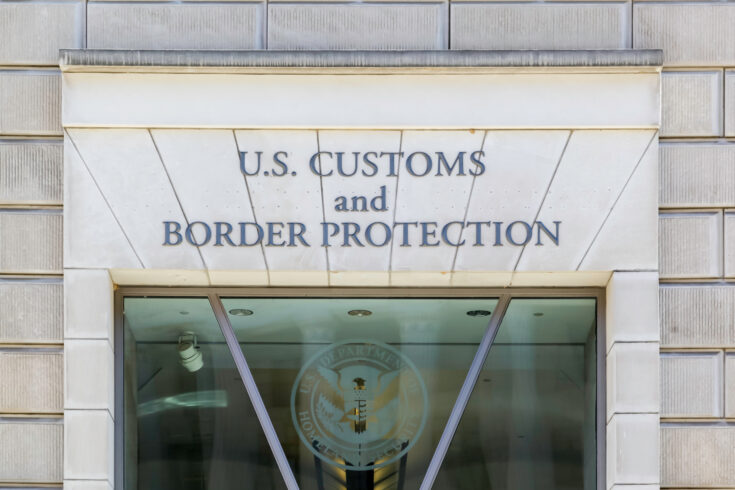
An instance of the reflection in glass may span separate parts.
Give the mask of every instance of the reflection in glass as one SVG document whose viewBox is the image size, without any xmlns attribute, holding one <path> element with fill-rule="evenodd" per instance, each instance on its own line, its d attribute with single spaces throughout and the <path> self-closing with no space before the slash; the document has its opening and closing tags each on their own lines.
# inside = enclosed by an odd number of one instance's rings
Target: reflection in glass
<svg viewBox="0 0 735 490">
<path fill-rule="evenodd" d="M 513 299 L 509 306 L 434 485 L 439 490 L 461 490 L 592 490 L 596 488 L 596 418 L 595 411 L 596 389 L 596 305 L 594 299 Z"/>
<path fill-rule="evenodd" d="M 244 489 L 280 489 L 285 487 L 208 300 L 204 298 L 125 298 L 124 303 L 124 371 L 125 489 L 131 490 Z"/>
<path fill-rule="evenodd" d="M 497 301 L 493 299 L 307 299 L 232 298 L 222 300 L 231 322 L 300 487 L 306 490 L 347 490 L 418 489 Z"/>
</svg>

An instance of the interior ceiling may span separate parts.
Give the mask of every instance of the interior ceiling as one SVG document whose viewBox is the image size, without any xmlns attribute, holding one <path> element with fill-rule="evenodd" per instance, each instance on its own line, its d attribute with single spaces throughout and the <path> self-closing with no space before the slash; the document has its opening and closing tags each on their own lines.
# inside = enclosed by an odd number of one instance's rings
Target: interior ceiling
<svg viewBox="0 0 735 490">
<path fill-rule="evenodd" d="M 468 316 L 467 311 L 494 311 L 497 299 L 415 299 L 335 298 L 308 299 L 300 298 L 223 298 L 225 310 L 250 309 L 254 314 L 247 316 L 228 315 L 239 340 L 244 343 L 329 343 L 346 339 L 370 339 L 388 343 L 424 343 L 453 344 L 478 343 L 489 321 L 490 316 Z M 595 300 L 591 298 L 570 298 L 542 299 L 516 298 L 510 303 L 495 343 L 545 343 L 582 344 L 586 342 L 591 328 L 595 322 Z M 137 342 L 154 342 L 175 343 L 182 332 L 195 331 L 200 342 L 225 342 L 207 298 L 176 298 L 150 297 L 145 298 L 126 298 L 124 305 L 125 318 Z M 347 314 L 352 310 L 370 310 L 371 316 L 358 317 Z"/>
</svg>

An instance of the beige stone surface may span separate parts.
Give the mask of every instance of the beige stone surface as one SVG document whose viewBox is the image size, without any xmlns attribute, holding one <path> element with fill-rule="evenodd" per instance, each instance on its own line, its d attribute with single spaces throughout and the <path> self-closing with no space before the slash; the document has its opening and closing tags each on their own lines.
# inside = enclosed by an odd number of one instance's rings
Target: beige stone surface
<svg viewBox="0 0 735 490">
<path fill-rule="evenodd" d="M 44 204 L 61 205 L 63 200 L 63 146 L 60 142 L 55 140 L 39 141 L 35 140 L 31 141 L 7 140 L 0 142 L 0 204 Z"/>
<path fill-rule="evenodd" d="M 64 306 L 64 339 L 106 339 L 112 346 L 113 342 L 114 315 L 113 286 L 108 270 L 101 270 L 66 269 L 64 273 L 64 285 L 65 289 Z M 89 308 L 89 304 L 95 304 L 95 308 Z"/>
<path fill-rule="evenodd" d="M 28 71 L 4 70 L 0 69 L 0 134 L 13 135 L 61 135 L 60 119 L 61 107 L 61 86 L 59 72 L 55 70 L 40 70 Z"/>
<path fill-rule="evenodd" d="M 21 280 L 0 281 L 0 337 L 0 343 L 57 343 L 63 340 L 63 286 L 60 282 L 53 282 L 41 280 L 25 281 Z"/>
<path fill-rule="evenodd" d="M 735 347 L 735 325 L 733 321 L 735 314 L 735 286 L 681 285 L 663 285 L 660 289 L 661 335 L 662 347 Z"/>
<path fill-rule="evenodd" d="M 63 368 L 61 350 L 56 350 L 43 352 L 11 351 L 0 351 L 0 408 L 0 413 L 57 413 L 62 412 Z"/>
<path fill-rule="evenodd" d="M 710 142 L 680 143 L 661 142 L 659 149 L 659 203 L 661 207 L 735 207 L 735 144 L 729 142 L 721 143 Z"/>
<path fill-rule="evenodd" d="M 659 415 L 655 414 L 615 414 L 607 424 L 607 489 L 616 484 L 659 484 Z"/>
<path fill-rule="evenodd" d="M 661 416 L 674 418 L 697 417 L 721 417 L 723 404 L 722 383 L 722 352 L 702 352 L 700 353 L 661 353 Z"/>
<path fill-rule="evenodd" d="M 659 393 L 659 345 L 656 341 L 646 343 L 615 343 L 608 353 L 606 363 L 607 385 L 607 417 L 608 421 L 615 413 L 655 413 L 659 411 L 660 404 Z"/>
<path fill-rule="evenodd" d="M 606 303 L 605 307 L 606 321 L 606 351 L 608 353 L 614 342 L 659 342 L 660 338 L 659 317 L 659 283 L 658 272 L 615 272 L 606 286 Z"/>
<path fill-rule="evenodd" d="M 447 3 L 427 3 L 394 5 L 379 3 L 336 4 L 270 3 L 268 7 L 268 49 L 447 49 Z"/>
<path fill-rule="evenodd" d="M 661 452 L 662 456 L 661 485 L 665 487 L 683 488 L 704 487 L 709 488 L 730 487 L 735 486 L 735 474 L 732 470 L 735 465 L 735 426 L 672 426 L 661 427 Z"/>
<path fill-rule="evenodd" d="M 114 355 L 112 345 L 106 340 L 72 340 L 66 339 L 64 346 L 64 409 L 105 409 L 114 414 Z"/>
<path fill-rule="evenodd" d="M 451 39 L 450 44 L 452 49 L 618 49 L 630 47 L 630 5 L 624 2 L 586 3 L 451 3 Z"/>
<path fill-rule="evenodd" d="M 114 474 L 114 422 L 107 410 L 66 410 L 64 414 L 64 450 L 63 454 L 64 466 L 64 478 L 74 480 L 106 480 L 112 482 Z"/>
<path fill-rule="evenodd" d="M 178 3 L 106 3 L 89 3 L 87 9 L 88 48 L 105 49 L 263 49 L 263 2 L 243 3 L 196 4 Z"/>
<path fill-rule="evenodd" d="M 58 61 L 58 50 L 64 48 L 83 48 L 85 2 L 80 1 L 58 2 L 4 2 L 0 3 L 0 65 L 56 65 Z"/>
<path fill-rule="evenodd" d="M 722 213 L 713 211 L 697 213 L 678 213 L 666 212 L 660 214 L 659 225 L 659 262 L 660 274 L 662 278 L 707 278 L 719 277 L 722 273 Z"/>
<path fill-rule="evenodd" d="M 62 267 L 62 214 L 58 212 L 12 211 L 0 211 L 0 273 L 61 273 Z"/>
<path fill-rule="evenodd" d="M 735 70 L 725 70 L 725 136 L 731 137 L 735 136 Z"/>
<path fill-rule="evenodd" d="M 662 85 L 662 109 L 661 136 L 665 137 L 688 136 L 719 136 L 723 134 L 722 121 L 722 70 L 697 72 L 691 71 L 664 72 L 661 79 Z"/>
<path fill-rule="evenodd" d="M 725 417 L 735 418 L 735 352 L 727 352 L 725 356 Z"/>
<path fill-rule="evenodd" d="M 106 480 L 65 480 L 63 485 L 64 490 L 114 490 L 110 482 Z"/>
<path fill-rule="evenodd" d="M 0 482 L 37 483 L 53 483 L 62 481 L 62 461 L 63 431 L 64 427 L 60 420 L 56 421 L 36 421 L 32 419 L 0 420 L 0 478 Z"/>
<path fill-rule="evenodd" d="M 726 212 L 724 216 L 724 260 L 725 276 L 729 278 L 735 277 L 735 212 Z"/>
<path fill-rule="evenodd" d="M 633 47 L 637 49 L 648 48 L 663 49 L 665 66 L 718 66 L 735 64 L 735 32 L 732 28 L 735 18 L 735 4 L 727 2 L 700 2 L 678 3 L 671 2 L 649 3 L 635 2 L 633 8 Z"/>
</svg>

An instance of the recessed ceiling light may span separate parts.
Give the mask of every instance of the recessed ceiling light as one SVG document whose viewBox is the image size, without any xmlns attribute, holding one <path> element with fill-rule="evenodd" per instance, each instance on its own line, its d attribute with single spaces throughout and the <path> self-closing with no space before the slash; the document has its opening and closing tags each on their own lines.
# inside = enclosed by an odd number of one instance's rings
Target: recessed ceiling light
<svg viewBox="0 0 735 490">
<path fill-rule="evenodd" d="M 540 312 L 536 312 L 532 314 L 536 317 L 540 317 L 544 315 L 544 313 Z"/>
<path fill-rule="evenodd" d="M 230 314 L 236 316 L 249 316 L 253 314 L 253 310 L 239 308 L 235 308 L 235 309 L 228 310 Z"/>
<path fill-rule="evenodd" d="M 352 310 L 348 311 L 348 315 L 353 316 L 360 317 L 364 317 L 369 316 L 373 313 L 369 310 L 366 310 L 358 309 L 356 310 Z"/>
<path fill-rule="evenodd" d="M 472 317 L 479 316 L 487 316 L 491 315 L 491 311 L 485 310 L 471 310 L 466 312 L 467 315 Z"/>
</svg>

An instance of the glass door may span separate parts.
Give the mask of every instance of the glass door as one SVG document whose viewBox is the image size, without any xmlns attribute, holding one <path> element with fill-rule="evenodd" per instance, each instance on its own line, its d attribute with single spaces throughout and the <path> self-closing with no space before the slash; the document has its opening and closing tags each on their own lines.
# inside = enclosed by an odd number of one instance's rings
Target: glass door
<svg viewBox="0 0 735 490">
<path fill-rule="evenodd" d="M 125 351 L 122 367 L 125 388 L 120 396 L 124 411 L 125 489 L 243 489 L 295 488 L 319 490 L 443 489 L 596 489 L 596 298 L 404 298 L 277 298 L 221 296 L 212 292 L 206 297 L 125 297 L 122 326 Z"/>
</svg>

